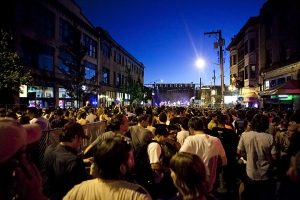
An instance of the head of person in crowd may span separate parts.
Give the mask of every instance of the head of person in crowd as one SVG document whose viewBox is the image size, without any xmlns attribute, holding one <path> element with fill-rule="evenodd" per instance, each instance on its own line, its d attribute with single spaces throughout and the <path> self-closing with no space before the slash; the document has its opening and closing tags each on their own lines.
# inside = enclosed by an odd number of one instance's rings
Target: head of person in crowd
<svg viewBox="0 0 300 200">
<path fill-rule="evenodd" d="M 178 152 L 171 158 L 170 162 L 171 176 L 175 185 L 179 192 L 183 197 L 183 199 L 203 199 L 208 192 L 208 186 L 207 175 L 205 166 L 203 162 L 197 155 L 185 152 Z"/>
<path fill-rule="evenodd" d="M 251 121 L 251 125 L 252 129 L 253 130 L 257 132 L 266 132 L 269 127 L 269 119 L 266 115 L 262 114 L 256 114 Z"/>
<path fill-rule="evenodd" d="M 27 110 L 27 115 L 28 115 L 30 119 L 37 118 L 41 116 L 41 114 L 38 108 L 34 107 L 28 107 Z"/>
<path fill-rule="evenodd" d="M 144 108 L 139 106 L 140 107 L 135 108 L 135 114 L 136 116 L 140 116 L 140 115 L 144 114 Z"/>
<path fill-rule="evenodd" d="M 97 145 L 94 157 L 94 161 L 96 169 L 96 174 L 100 179 L 109 180 L 119 180 L 125 178 L 132 170 L 134 166 L 134 158 L 133 149 L 129 141 L 124 137 L 118 134 L 117 136 L 103 140 Z"/>
<path fill-rule="evenodd" d="M 181 131 L 180 125 L 178 124 L 171 124 L 167 126 L 168 134 L 168 136 L 167 137 L 172 140 L 177 141 L 177 134 L 180 130 Z"/>
<path fill-rule="evenodd" d="M 158 116 L 159 122 L 163 124 L 166 124 L 168 117 L 167 119 L 167 114 L 165 112 L 161 112 Z"/>
<path fill-rule="evenodd" d="M 77 149 L 81 146 L 82 139 L 86 139 L 88 138 L 87 135 L 85 135 L 82 125 L 79 124 L 79 123 L 72 121 L 71 121 L 67 123 L 63 127 L 61 135 L 59 136 L 60 142 L 72 148 Z"/>
<path fill-rule="evenodd" d="M 142 114 L 137 117 L 138 125 L 144 127 L 142 128 L 147 128 L 147 127 L 149 124 L 149 120 L 150 116 L 146 114 Z"/>
<path fill-rule="evenodd" d="M 42 189 L 42 180 L 39 172 L 37 168 L 27 157 L 26 147 L 31 144 L 35 143 L 40 139 L 41 135 L 41 128 L 36 124 L 32 124 L 22 125 L 16 120 L 12 118 L 0 118 L 0 189 L 0 199 L 13 199 L 18 197 L 20 199 L 46 199 L 42 194 L 41 187 Z"/>
<path fill-rule="evenodd" d="M 110 125 L 110 130 L 114 132 L 117 132 L 121 134 L 125 134 L 128 130 L 129 126 L 129 124 L 127 116 L 121 113 L 118 114 L 114 115 L 113 115 L 110 122 L 109 127 Z"/>
<path fill-rule="evenodd" d="M 181 117 L 180 122 L 181 128 L 184 130 L 188 131 L 189 127 L 188 126 L 189 118 L 187 117 Z"/>
<path fill-rule="evenodd" d="M 218 124 L 222 126 L 223 128 L 227 122 L 227 116 L 223 114 L 218 114 L 217 118 Z"/>
<path fill-rule="evenodd" d="M 193 117 L 189 120 L 188 124 L 189 130 L 192 135 L 195 131 L 202 131 L 204 130 L 204 126 L 203 122 L 200 117 Z"/>
<path fill-rule="evenodd" d="M 157 140 L 159 142 L 164 142 L 167 137 L 168 137 L 169 133 L 167 127 L 167 125 L 163 124 L 156 124 L 155 127 L 155 140 Z"/>
</svg>

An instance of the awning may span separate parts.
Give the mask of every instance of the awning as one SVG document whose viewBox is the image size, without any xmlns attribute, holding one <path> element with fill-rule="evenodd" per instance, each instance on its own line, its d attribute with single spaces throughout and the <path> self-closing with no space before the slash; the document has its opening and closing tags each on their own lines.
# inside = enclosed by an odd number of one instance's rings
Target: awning
<svg viewBox="0 0 300 200">
<path fill-rule="evenodd" d="M 247 93 L 244 95 L 242 96 L 245 98 L 258 98 L 258 95 L 254 92 L 251 92 Z"/>
<path fill-rule="evenodd" d="M 261 96 L 279 95 L 295 94 L 299 94 L 300 96 L 300 81 L 298 80 L 289 80 L 289 81 L 277 86 L 276 86 L 264 91 L 262 91 L 258 94 Z"/>
</svg>

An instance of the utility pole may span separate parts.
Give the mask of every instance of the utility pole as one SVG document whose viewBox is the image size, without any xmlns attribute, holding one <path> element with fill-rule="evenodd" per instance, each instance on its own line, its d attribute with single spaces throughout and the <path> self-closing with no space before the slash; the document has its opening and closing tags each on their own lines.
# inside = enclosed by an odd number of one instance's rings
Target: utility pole
<svg viewBox="0 0 300 200">
<path fill-rule="evenodd" d="M 225 91 L 224 82 L 224 76 L 223 55 L 223 51 L 224 39 L 222 38 L 222 34 L 221 30 L 217 30 L 219 31 L 205 32 L 204 35 L 218 35 L 218 42 L 217 44 L 219 48 L 220 61 L 220 65 L 221 81 L 221 107 L 224 108 L 224 95 Z"/>
<path fill-rule="evenodd" d="M 213 70 L 213 74 L 214 74 L 212 78 L 213 80 L 214 85 L 213 83 L 213 89 L 215 89 L 215 81 L 216 79 L 215 74 L 215 70 Z"/>
<path fill-rule="evenodd" d="M 202 102 L 201 97 L 201 91 L 202 93 L 201 86 L 201 76 L 200 78 L 200 82 L 199 91 L 199 95 L 200 105 L 200 107 L 202 103 L 201 100 Z"/>
</svg>

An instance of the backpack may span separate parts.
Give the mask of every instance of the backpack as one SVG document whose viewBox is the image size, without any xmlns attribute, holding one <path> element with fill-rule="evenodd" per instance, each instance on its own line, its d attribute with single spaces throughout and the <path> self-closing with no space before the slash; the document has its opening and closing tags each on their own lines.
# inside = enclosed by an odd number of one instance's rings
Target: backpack
<svg viewBox="0 0 300 200">
<path fill-rule="evenodd" d="M 135 155 L 134 153 L 135 159 L 135 166 L 134 170 L 135 174 L 135 178 L 138 183 L 147 188 L 147 185 L 155 183 L 154 182 L 154 173 L 151 167 L 151 166 L 148 154 L 148 146 L 149 144 L 154 142 L 159 144 L 162 150 L 162 152 L 160 156 L 160 158 L 162 161 L 163 167 L 168 168 L 171 157 L 177 152 L 175 147 L 173 147 L 173 145 L 169 143 L 162 144 L 154 140 L 153 140 L 146 143 L 137 145 L 135 149 Z"/>
<path fill-rule="evenodd" d="M 234 124 L 235 126 L 234 125 L 235 129 L 235 133 L 238 135 L 240 135 L 244 132 L 245 128 L 245 120 L 239 119 L 239 118 L 235 120 Z"/>
<path fill-rule="evenodd" d="M 149 190 L 149 188 L 154 182 L 154 173 L 152 170 L 150 162 L 148 155 L 147 148 L 148 150 L 148 146 L 152 141 L 149 142 L 136 145 L 134 155 L 135 160 L 134 173 L 135 180 L 136 182 L 144 187 Z"/>
</svg>

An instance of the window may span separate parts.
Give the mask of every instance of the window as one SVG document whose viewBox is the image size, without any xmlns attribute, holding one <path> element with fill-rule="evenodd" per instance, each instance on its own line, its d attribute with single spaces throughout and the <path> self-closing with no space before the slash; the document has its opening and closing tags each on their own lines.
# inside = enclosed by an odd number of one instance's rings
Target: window
<svg viewBox="0 0 300 200">
<path fill-rule="evenodd" d="M 266 67 L 271 67 L 273 63 L 271 62 L 273 62 L 272 59 L 272 49 L 267 49 L 266 52 Z"/>
<path fill-rule="evenodd" d="M 238 48 L 238 62 L 239 62 L 244 59 L 244 49 L 242 46 L 239 50 Z"/>
<path fill-rule="evenodd" d="M 55 28 L 55 14 L 43 6 L 29 1 L 23 1 L 21 7 L 23 7 L 26 12 L 19 12 L 18 15 L 19 13 L 18 19 L 21 19 L 20 23 L 25 27 L 29 27 L 35 32 L 41 35 L 45 36 L 49 38 L 54 38 Z"/>
<path fill-rule="evenodd" d="M 63 88 L 59 88 L 59 98 L 72 98 L 68 95 L 69 91 L 68 93 L 67 89 Z"/>
<path fill-rule="evenodd" d="M 83 37 L 83 45 L 86 49 L 87 51 L 87 55 L 91 56 L 92 57 L 96 58 L 96 45 L 97 45 L 96 41 L 91 38 L 88 36 L 84 34 Z"/>
<path fill-rule="evenodd" d="M 281 77 L 283 78 L 279 78 L 277 81 L 277 85 L 279 85 L 285 83 L 285 77 Z"/>
<path fill-rule="evenodd" d="M 28 38 L 24 37 L 21 39 L 21 43 L 22 55 L 23 63 L 28 66 L 33 68 L 37 68 L 49 71 L 53 71 L 54 59 L 54 48 L 50 47 L 51 46 L 42 45 L 33 40 L 32 40 Z"/>
<path fill-rule="evenodd" d="M 101 45 L 101 49 L 102 55 L 108 58 L 110 58 L 111 50 L 110 46 L 104 42 L 102 42 Z"/>
<path fill-rule="evenodd" d="M 247 55 L 248 53 L 248 39 L 244 44 L 244 54 Z"/>
<path fill-rule="evenodd" d="M 249 66 L 245 66 L 245 72 L 244 79 L 249 79 Z"/>
<path fill-rule="evenodd" d="M 68 64 L 73 63 L 74 63 L 74 60 L 71 54 L 66 51 L 61 49 L 59 53 L 59 58 L 58 56 L 59 60 L 58 67 L 59 71 L 65 74 L 70 74 L 70 65 Z"/>
<path fill-rule="evenodd" d="M 107 84 L 109 84 L 110 80 L 109 81 L 110 71 L 108 68 L 103 67 L 102 76 L 102 83 Z"/>
<path fill-rule="evenodd" d="M 37 99 L 38 98 L 53 98 L 54 96 L 54 89 L 53 87 L 49 87 L 35 86 L 29 86 L 28 89 L 28 93 L 35 93 Z"/>
<path fill-rule="evenodd" d="M 249 51 L 252 52 L 254 51 L 256 47 L 255 43 L 255 39 L 253 38 L 251 38 L 250 41 L 250 47 Z"/>
<path fill-rule="evenodd" d="M 236 65 L 237 63 L 237 55 L 235 54 L 231 56 L 231 62 L 230 60 L 231 64 L 232 65 Z"/>
<path fill-rule="evenodd" d="M 95 80 L 96 76 L 96 65 L 86 61 L 84 62 L 85 70 L 85 79 L 88 80 Z"/>
<path fill-rule="evenodd" d="M 59 25 L 59 33 L 60 39 L 62 42 L 69 43 L 69 44 L 73 42 L 73 39 L 75 35 L 75 29 L 71 24 L 64 20 L 65 19 L 60 18 Z"/>
<path fill-rule="evenodd" d="M 250 77 L 251 79 L 255 79 L 256 77 L 256 66 L 254 65 L 253 64 L 250 68 Z"/>
<path fill-rule="evenodd" d="M 270 81 L 270 86 L 271 88 L 277 85 L 276 81 L 277 83 L 276 79 Z"/>
<path fill-rule="evenodd" d="M 43 46 L 40 48 L 40 52 L 38 52 L 38 67 L 41 69 L 49 71 L 53 71 L 54 59 L 53 61 L 54 53 L 54 49 L 51 47 L 47 46 Z"/>
<path fill-rule="evenodd" d="M 121 64 L 121 55 L 118 53 L 117 52 L 116 58 L 116 62 L 119 64 Z"/>
<path fill-rule="evenodd" d="M 116 86 L 116 72 L 114 72 L 114 76 L 113 80 L 114 82 L 114 86 Z"/>
</svg>

